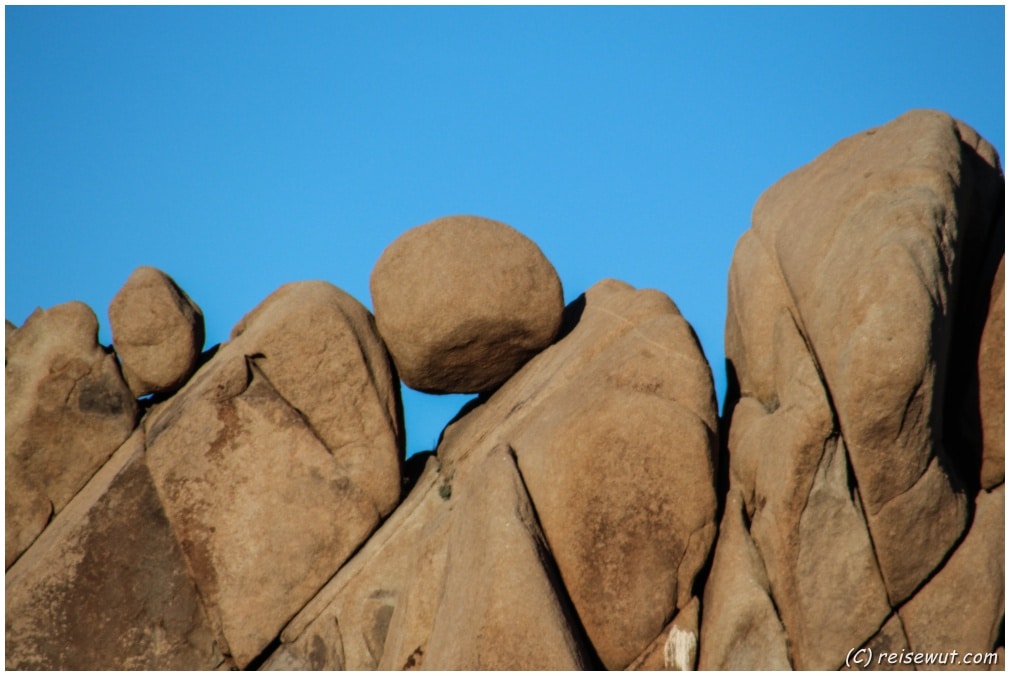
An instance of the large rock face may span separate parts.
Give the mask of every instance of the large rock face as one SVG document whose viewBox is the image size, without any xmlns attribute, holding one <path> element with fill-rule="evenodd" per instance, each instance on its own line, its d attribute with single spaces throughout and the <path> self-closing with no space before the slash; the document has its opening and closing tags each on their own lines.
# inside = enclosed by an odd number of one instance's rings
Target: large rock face
<svg viewBox="0 0 1010 676">
<path fill-rule="evenodd" d="M 109 461 L 6 575 L 6 667 L 10 669 L 82 670 L 183 669 L 214 669 L 224 662 L 196 588 L 190 578 L 185 558 L 171 531 L 145 463 L 143 431 L 138 431 Z"/>
<path fill-rule="evenodd" d="M 285 285 L 239 323 L 229 343 L 173 398 L 152 412 L 145 421 L 148 437 L 147 461 L 155 484 L 212 619 L 224 637 L 231 656 L 241 668 L 257 657 L 293 616 L 357 548 L 399 500 L 401 451 L 393 377 L 363 307 L 336 288 L 319 281 Z"/>
<path fill-rule="evenodd" d="M 6 344 L 5 393 L 5 463 L 7 480 L 5 490 L 6 567 L 21 554 L 47 523 L 49 514 L 60 511 L 131 433 L 137 417 L 137 403 L 124 382 L 114 355 L 97 343 L 98 323 L 94 312 L 83 303 L 73 302 L 34 312 L 20 328 L 10 332 Z"/>
<path fill-rule="evenodd" d="M 184 383 L 195 369 L 204 341 L 204 322 L 201 310 L 175 282 L 171 277 L 156 268 L 141 266 L 136 269 L 110 303 L 108 311 L 114 346 L 122 362 L 123 375 L 135 396 L 174 391 Z"/>
<path fill-rule="evenodd" d="M 480 392 L 497 387 L 552 341 L 559 328 L 563 306 L 562 288 L 555 269 L 532 241 L 503 223 L 473 216 L 454 216 L 436 220 L 404 233 L 385 250 L 371 273 L 371 292 L 378 328 L 395 361 L 401 379 L 412 388 L 428 392 Z"/>
<path fill-rule="evenodd" d="M 683 607 L 696 607 L 695 584 L 715 536 L 714 456 L 717 444 L 715 403 L 711 375 L 691 329 L 667 296 L 610 280 L 596 285 L 569 308 L 565 337 L 529 362 L 493 395 L 467 410 L 445 430 L 441 444 L 410 496 L 361 551 L 282 633 L 283 644 L 268 666 L 276 668 L 533 668 L 626 667 L 651 645 Z"/>
<path fill-rule="evenodd" d="M 969 429 L 959 411 L 964 400 L 979 402 L 978 379 L 988 382 L 988 370 L 973 378 L 982 330 L 990 291 L 1002 251 L 1000 208 L 1003 183 L 996 153 L 971 130 L 941 113 L 914 111 L 889 124 L 845 140 L 765 193 L 755 207 L 753 227 L 740 239 L 731 268 L 726 339 L 727 359 L 736 389 L 727 397 L 730 486 L 722 533 L 706 588 L 701 667 L 784 666 L 771 649 L 749 641 L 758 635 L 785 649 L 793 668 L 838 669 L 849 650 L 870 640 L 895 612 L 914 604 L 919 590 L 956 550 L 970 524 L 983 456 L 980 432 Z M 736 588 L 746 600 L 742 608 L 726 602 Z M 943 620 L 955 634 L 962 619 L 955 613 Z M 729 649 L 735 644 L 755 646 L 748 656 Z M 995 617 L 987 608 L 987 622 L 999 623 L 1002 601 Z M 984 477 L 989 487 L 1003 478 Z"/>
</svg>

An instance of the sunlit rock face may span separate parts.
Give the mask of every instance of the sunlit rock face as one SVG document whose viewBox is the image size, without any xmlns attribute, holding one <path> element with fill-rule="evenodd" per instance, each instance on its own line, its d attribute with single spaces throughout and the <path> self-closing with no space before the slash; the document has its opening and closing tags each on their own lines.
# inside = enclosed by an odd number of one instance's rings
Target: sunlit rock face
<svg viewBox="0 0 1010 676">
<path fill-rule="evenodd" d="M 1002 527 L 984 518 L 991 500 L 1002 500 L 1002 441 L 995 441 L 993 416 L 1004 404 L 993 383 L 1002 383 L 1003 362 L 989 346 L 1002 323 L 1002 295 L 1003 177 L 995 151 L 969 128 L 941 112 L 913 111 L 883 126 L 844 140 L 767 191 L 755 207 L 752 227 L 738 242 L 730 274 L 725 350 L 733 388 L 727 399 L 728 496 L 711 575 L 706 584 L 701 643 L 701 667 L 837 669 L 851 650 L 887 636 L 893 650 L 993 650 L 1002 616 L 1002 554 L 984 564 L 975 539 L 1002 543 Z M 923 610 L 942 593 L 958 595 L 979 621 L 965 622 L 963 613 Z M 952 571 L 969 559 L 976 561 L 974 580 Z M 934 636 L 950 637 L 942 647 L 931 642 Z"/>
<path fill-rule="evenodd" d="M 6 667 L 12 669 L 509 669 L 838 669 L 852 656 L 947 652 L 983 656 L 954 668 L 1002 666 L 1004 602 L 1004 378 L 1003 175 L 996 152 L 963 123 L 935 111 L 914 111 L 842 142 L 772 186 L 755 206 L 752 227 L 738 241 L 729 275 L 726 350 L 730 386 L 722 419 L 718 415 L 711 368 L 689 323 L 668 295 L 605 278 L 564 308 L 558 274 L 533 242 L 506 224 L 479 217 L 447 217 L 407 231 L 384 252 L 370 278 L 375 315 L 328 281 L 286 283 L 243 317 L 225 343 L 202 353 L 201 310 L 165 272 L 140 266 L 109 305 L 114 346 L 99 346 L 95 312 L 77 302 L 35 312 L 22 327 L 6 324 Z M 480 392 L 443 431 L 436 450 L 405 461 L 400 379 L 425 392 Z"/>
</svg>

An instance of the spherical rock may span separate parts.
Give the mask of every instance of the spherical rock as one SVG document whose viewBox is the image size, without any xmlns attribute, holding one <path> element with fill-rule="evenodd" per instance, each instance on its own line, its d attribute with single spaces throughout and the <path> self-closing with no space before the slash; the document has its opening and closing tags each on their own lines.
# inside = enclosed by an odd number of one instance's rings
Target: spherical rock
<svg viewBox="0 0 1010 676">
<path fill-rule="evenodd" d="M 124 377 L 135 396 L 176 391 L 185 382 L 195 369 L 204 341 L 204 322 L 201 310 L 167 274 L 153 267 L 141 266 L 136 269 L 110 303 L 108 311 L 114 346 L 120 358 Z"/>
<path fill-rule="evenodd" d="M 528 360 L 552 342 L 560 327 L 564 296 L 558 274 L 534 242 L 506 224 L 474 216 L 450 216 L 411 229 L 399 237 L 384 251 L 371 274 L 370 287 L 377 327 L 392 356 L 402 381 L 412 388 L 430 393 L 471 393 L 492 390 L 513 375 Z"/>
</svg>

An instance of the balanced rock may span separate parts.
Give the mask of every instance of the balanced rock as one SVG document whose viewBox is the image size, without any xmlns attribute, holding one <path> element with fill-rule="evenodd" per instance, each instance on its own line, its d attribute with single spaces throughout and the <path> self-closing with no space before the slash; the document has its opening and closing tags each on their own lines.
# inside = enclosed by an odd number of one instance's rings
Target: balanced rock
<svg viewBox="0 0 1010 676">
<path fill-rule="evenodd" d="M 752 228 L 739 240 L 731 266 L 726 334 L 730 389 L 727 396 L 729 488 L 720 539 L 705 593 L 700 668 L 770 666 L 767 652 L 748 664 L 731 660 L 724 652 L 762 635 L 780 647 L 778 622 L 787 639 L 789 666 L 800 669 L 836 669 L 844 663 L 847 651 L 874 638 L 899 606 L 912 604 L 917 591 L 943 567 L 969 525 L 983 455 L 982 434 L 955 413 L 963 400 L 979 401 L 976 371 L 989 295 L 1002 253 L 1002 175 L 995 151 L 971 130 L 943 113 L 915 110 L 883 126 L 846 139 L 769 189 L 755 205 Z M 746 589 L 747 609 L 725 601 Z"/>
<path fill-rule="evenodd" d="M 9 334 L 6 346 L 5 390 L 6 394 L 5 458 L 8 481 L 5 489 L 6 561 L 8 566 L 38 534 L 52 512 L 59 512 L 134 429 L 138 405 L 124 382 L 113 353 L 97 343 L 98 321 L 93 311 L 81 302 L 70 302 L 47 310 L 37 309 L 20 328 Z"/>
<path fill-rule="evenodd" d="M 454 216 L 436 220 L 403 233 L 383 252 L 372 273 L 370 286 L 377 326 L 393 357 L 400 377 L 411 388 L 432 393 L 471 393 L 493 389 L 510 377 L 530 358 L 550 344 L 559 329 L 564 304 L 561 283 L 554 268 L 534 243 L 506 224 L 478 217 Z"/>
<path fill-rule="evenodd" d="M 204 322 L 201 310 L 167 274 L 153 267 L 141 266 L 134 271 L 110 303 L 108 312 L 114 345 L 122 363 L 124 377 L 135 396 L 174 391 L 180 387 L 195 369 L 204 341 Z"/>
<path fill-rule="evenodd" d="M 699 611 L 695 588 L 714 539 L 716 505 L 714 471 L 717 425 L 711 374 L 693 332 L 670 299 L 657 291 L 640 291 L 610 279 L 597 285 L 567 309 L 563 338 L 533 358 L 493 394 L 467 407 L 448 428 L 409 496 L 322 591 L 286 627 L 268 668 L 424 669 L 627 667 L 663 634 L 663 650 L 669 639 L 672 664 L 693 664 L 697 630 L 688 620 Z"/>
</svg>

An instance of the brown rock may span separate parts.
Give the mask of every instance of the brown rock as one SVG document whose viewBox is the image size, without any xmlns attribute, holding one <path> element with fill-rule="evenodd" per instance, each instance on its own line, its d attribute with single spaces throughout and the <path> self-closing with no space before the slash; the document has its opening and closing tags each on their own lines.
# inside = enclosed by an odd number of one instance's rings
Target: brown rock
<svg viewBox="0 0 1010 676">
<path fill-rule="evenodd" d="M 204 322 L 201 310 L 167 273 L 152 267 L 141 266 L 134 271 L 110 303 L 108 311 L 114 346 L 121 360 L 124 377 L 135 396 L 176 391 L 195 369 L 204 341 Z"/>
<path fill-rule="evenodd" d="M 674 619 L 642 654 L 629 665 L 626 670 L 633 671 L 685 670 L 695 671 L 697 660 L 700 602 L 696 597 L 676 615 Z"/>
<path fill-rule="evenodd" d="M 6 668 L 58 670 L 212 669 L 224 662 L 180 550 L 172 534 L 144 462 L 143 432 L 138 431 L 78 494 L 6 575 Z"/>
<path fill-rule="evenodd" d="M 848 664 L 840 670 L 844 671 L 908 671 L 914 668 L 909 665 L 899 663 L 902 658 L 910 654 L 909 646 L 901 620 L 897 613 L 893 613 L 876 634 L 861 648 L 862 652 L 852 652 L 848 657 Z"/>
<path fill-rule="evenodd" d="M 401 447 L 389 417 L 396 415 L 395 386 L 377 338 L 368 331 L 367 311 L 347 310 L 355 302 L 330 284 L 307 283 L 284 286 L 242 321 L 227 344 L 171 400 L 153 410 L 145 421 L 149 438 L 148 463 L 169 520 L 192 570 L 212 622 L 226 640 L 230 655 L 241 668 L 247 666 L 276 636 L 287 621 L 315 594 L 388 513 L 399 498 Z"/>
<path fill-rule="evenodd" d="M 425 392 L 481 392 L 497 387 L 554 339 L 560 324 L 564 298 L 556 271 L 535 244 L 513 228 L 499 222 L 472 216 L 454 216 L 439 219 L 405 232 L 384 251 L 371 274 L 371 293 L 379 331 L 389 348 L 401 377 L 408 386 Z"/>
<path fill-rule="evenodd" d="M 50 512 L 61 510 L 133 430 L 138 407 L 122 379 L 115 357 L 97 343 L 98 324 L 94 313 L 83 303 L 71 302 L 46 310 L 36 310 L 21 328 L 11 333 L 6 344 L 6 474 L 8 481 L 5 492 L 6 559 L 8 566 L 44 527 Z"/>
<path fill-rule="evenodd" d="M 509 666 L 565 668 L 598 664 L 625 667 L 648 646 L 680 610 L 698 605 L 691 592 L 714 535 L 713 451 L 716 419 L 711 377 L 691 330 L 668 298 L 655 291 L 636 291 L 619 281 L 598 284 L 570 309 L 567 336 L 532 360 L 492 396 L 472 407 L 444 431 L 443 441 L 406 500 L 337 575 L 284 629 L 281 646 L 264 666 L 271 668 L 417 669 Z M 565 455 L 572 468 L 557 470 L 561 488 L 554 491 L 538 454 L 563 453 L 565 435 L 586 459 Z M 612 483 L 586 489 L 577 479 L 589 469 L 595 477 L 613 475 Z M 614 529 L 594 531 L 579 524 L 618 523 L 623 519 L 629 534 L 616 537 Z M 521 472 L 517 473 L 503 447 L 513 447 Z M 563 590 L 567 590 L 575 612 L 566 615 Z M 557 420 L 557 427 L 539 425 L 546 416 Z M 585 544 L 575 543 L 569 527 L 585 538 Z M 622 428 L 616 423 L 624 405 L 627 417 Z M 554 557 L 560 581 L 549 572 Z M 525 618 L 536 615 L 534 633 Z"/>
<path fill-rule="evenodd" d="M 974 519 L 967 535 L 943 566 L 899 611 L 912 651 L 939 653 L 956 649 L 960 655 L 991 652 L 1002 637 L 1002 626 L 1005 609 L 1004 564 L 1005 526 L 1004 517 L 1005 489 L 1003 484 L 990 493 L 981 491 L 977 498 Z M 989 668 L 989 664 L 970 665 L 955 660 L 942 667 L 950 669 Z"/>
<path fill-rule="evenodd" d="M 971 198 L 1003 183 L 995 169 L 984 175 L 974 171 L 980 152 L 965 143 L 966 129 L 942 113 L 915 110 L 882 127 L 842 141 L 805 168 L 795 171 L 766 192 L 755 207 L 754 232 L 771 252 L 791 294 L 797 322 L 810 345 L 826 383 L 852 463 L 891 602 L 900 604 L 942 559 L 963 530 L 967 510 L 942 442 L 934 434 L 941 429 L 940 389 L 946 376 L 946 357 L 962 244 L 985 241 L 994 223 Z M 898 495 L 908 504 L 884 509 Z M 915 538 L 917 556 L 909 557 L 909 538 Z M 919 518 L 923 509 L 932 509 L 936 519 Z M 902 539 L 889 538 L 889 533 L 905 533 Z"/>
<path fill-rule="evenodd" d="M 571 307 L 570 315 L 582 310 L 577 324 L 562 340 L 532 360 L 489 399 L 446 429 L 437 454 L 452 467 L 503 442 L 511 445 L 565 585 L 594 649 L 606 668 L 624 668 L 642 652 L 692 596 L 695 577 L 707 558 L 715 532 L 714 451 L 716 440 L 715 402 L 710 372 L 691 329 L 670 299 L 657 291 L 639 291 L 613 280 L 598 283 Z"/>
<path fill-rule="evenodd" d="M 982 335 L 978 366 L 979 388 L 979 407 L 981 419 L 983 447 L 981 469 L 981 487 L 987 491 L 1004 482 L 1005 432 L 1005 365 L 1004 361 L 1005 319 L 1004 261 L 1001 257 L 998 270 L 991 292 L 989 310 Z"/>
<path fill-rule="evenodd" d="M 698 668 L 702 670 L 787 670 L 791 668 L 788 639 L 772 598 L 770 586 L 761 556 L 746 528 L 744 507 L 738 494 L 731 490 L 715 550 L 711 572 L 705 587 L 699 649 Z"/>
<path fill-rule="evenodd" d="M 552 669 L 575 670 L 593 667 L 591 652 L 585 649 L 578 624 L 559 578 L 509 447 L 497 446 L 467 476 L 458 478 L 459 489 L 449 546 L 447 572 L 443 596 L 435 614 L 431 634 L 424 657 L 424 668 L 438 670 L 537 670 Z"/>
<path fill-rule="evenodd" d="M 10 567 L 20 554 L 26 550 L 47 525 L 53 512 L 53 505 L 40 488 L 25 476 L 23 469 L 14 466 L 7 469 L 5 480 L 5 569 Z"/>
<path fill-rule="evenodd" d="M 432 456 L 428 461 L 412 492 L 358 552 L 285 628 L 281 636 L 282 644 L 264 665 L 264 669 L 388 670 L 417 669 L 422 666 L 437 609 L 443 594 L 454 502 L 450 497 L 455 478 L 442 473 L 439 461 Z"/>
<path fill-rule="evenodd" d="M 914 111 L 885 126 L 845 140 L 769 189 L 755 206 L 753 227 L 740 239 L 731 268 L 726 340 L 732 392 L 728 395 L 730 500 L 738 493 L 747 530 L 767 575 L 769 591 L 789 641 L 788 657 L 793 668 L 835 669 L 842 665 L 847 651 L 872 639 L 897 605 L 910 597 L 944 559 L 963 531 L 968 513 L 962 481 L 954 469 L 965 464 L 948 456 L 941 433 L 948 365 L 956 292 L 971 298 L 976 286 L 989 282 L 957 280 L 954 272 L 980 258 L 979 246 L 991 239 L 996 214 L 989 203 L 1002 183 L 994 153 L 968 129 L 941 113 Z M 737 612 L 719 601 L 738 576 L 720 561 L 719 547 L 706 589 L 701 666 L 729 668 L 720 652 L 748 631 Z"/>
<path fill-rule="evenodd" d="M 251 358 L 280 395 L 304 417 L 316 435 L 337 457 L 349 480 L 368 496 L 382 517 L 390 513 L 400 500 L 404 439 L 399 385 L 389 356 L 377 332 L 373 317 L 357 300 L 328 282 L 310 281 L 284 284 L 234 326 L 228 353 L 240 352 Z"/>
</svg>

